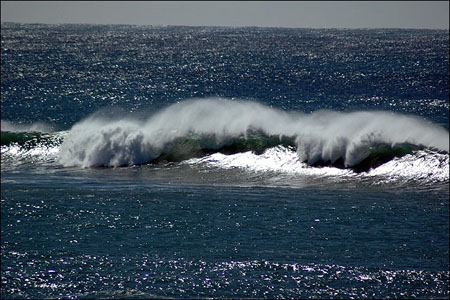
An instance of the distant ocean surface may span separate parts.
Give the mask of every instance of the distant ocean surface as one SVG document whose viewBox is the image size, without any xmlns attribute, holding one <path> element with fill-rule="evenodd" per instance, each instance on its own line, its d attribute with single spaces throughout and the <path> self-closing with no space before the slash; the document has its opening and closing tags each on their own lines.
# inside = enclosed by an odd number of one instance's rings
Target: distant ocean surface
<svg viewBox="0 0 450 300">
<path fill-rule="evenodd" d="M 1 23 L 1 298 L 426 298 L 449 298 L 449 30 L 363 29 L 359 30 L 153 26 L 56 25 Z"/>
</svg>

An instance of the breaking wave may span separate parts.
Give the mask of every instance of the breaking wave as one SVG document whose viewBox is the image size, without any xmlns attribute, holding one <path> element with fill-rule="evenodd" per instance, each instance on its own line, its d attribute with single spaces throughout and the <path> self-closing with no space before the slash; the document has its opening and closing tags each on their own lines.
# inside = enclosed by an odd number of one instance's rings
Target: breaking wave
<svg viewBox="0 0 450 300">
<path fill-rule="evenodd" d="M 30 126 L 21 128 L 2 126 L 1 138 L 2 162 L 13 167 L 23 163 L 30 166 L 36 163 L 87 168 L 129 166 L 149 163 L 153 164 L 178 163 L 189 166 L 203 166 L 224 169 L 237 168 L 253 171 L 291 173 L 309 175 L 353 176 L 358 173 L 369 176 L 413 178 L 428 181 L 446 181 L 449 177 L 449 134 L 447 129 L 418 117 L 389 112 L 375 111 L 348 112 L 320 111 L 309 114 L 298 112 L 288 112 L 268 107 L 255 102 L 220 99 L 190 100 L 178 103 L 151 114 L 125 114 L 116 110 L 100 111 L 74 125 L 70 131 L 50 132 L 37 132 Z"/>
<path fill-rule="evenodd" d="M 449 149 L 449 134 L 447 130 L 420 117 L 390 112 L 378 111 L 341 112 L 324 110 L 309 114 L 282 111 L 252 101 L 238 101 L 216 98 L 212 99 L 187 100 L 170 106 L 149 116 L 137 115 L 114 115 L 102 113 L 96 113 L 74 125 L 61 145 L 60 153 L 60 162 L 66 166 L 97 167 L 101 166 L 110 167 L 126 166 L 161 161 L 180 161 L 195 157 L 200 157 L 218 152 L 226 154 L 249 151 L 259 154 L 272 147 L 280 145 L 294 148 L 300 161 L 312 166 L 333 166 L 364 171 L 421 149 L 428 149 L 448 153 Z"/>
<path fill-rule="evenodd" d="M 39 122 L 31 124 L 15 124 L 11 122 L 2 120 L 1 123 L 1 148 L 2 170 L 13 168 L 23 164 L 30 165 L 54 163 L 58 160 L 58 156 L 59 148 L 67 132 L 55 132 L 53 127 L 43 122 Z"/>
<path fill-rule="evenodd" d="M 263 154 L 258 155 L 250 151 L 242 153 L 227 155 L 220 153 L 216 153 L 199 158 L 195 158 L 188 160 L 182 163 L 194 166 L 201 165 L 223 169 L 240 169 L 253 172 L 275 173 L 312 176 L 328 176 L 344 178 L 355 178 L 355 176 L 363 178 L 375 178 L 377 183 L 381 184 L 383 183 L 408 180 L 418 181 L 426 183 L 439 182 L 444 182 L 449 180 L 449 155 L 444 153 L 437 152 L 429 149 L 413 151 L 405 155 L 400 155 L 394 156 L 389 160 L 382 164 L 371 165 L 362 163 L 355 167 L 343 169 L 343 168 L 331 166 L 312 167 L 298 160 L 298 156 L 295 150 L 290 147 L 278 146 L 266 150 Z M 377 156 L 374 152 L 373 156 Z"/>
<path fill-rule="evenodd" d="M 13 145 L 18 146 L 24 149 L 31 149 L 38 146 L 57 147 L 62 143 L 63 136 L 60 134 L 53 134 L 34 132 L 7 132 L 1 131 L 1 146 L 11 146 Z"/>
<path fill-rule="evenodd" d="M 54 126 L 44 122 L 37 122 L 29 124 L 15 123 L 9 121 L 3 120 L 1 120 L 1 131 L 4 132 L 25 133 L 23 132 L 32 133 L 32 132 L 39 133 L 49 133 L 54 132 L 55 129 Z"/>
</svg>

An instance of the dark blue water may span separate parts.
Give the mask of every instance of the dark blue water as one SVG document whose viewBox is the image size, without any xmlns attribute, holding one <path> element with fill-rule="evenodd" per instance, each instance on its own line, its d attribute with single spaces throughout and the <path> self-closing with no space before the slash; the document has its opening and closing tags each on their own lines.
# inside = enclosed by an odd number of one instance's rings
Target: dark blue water
<svg viewBox="0 0 450 300">
<path fill-rule="evenodd" d="M 448 123 L 449 68 L 448 59 L 449 43 L 447 30 L 340 30 L 237 28 L 169 27 L 160 28 L 127 26 L 55 25 L 38 25 L 2 24 L 2 119 L 21 122 L 46 121 L 52 122 L 66 129 L 82 118 L 104 106 L 117 105 L 132 110 L 160 108 L 176 101 L 194 97 L 222 96 L 230 98 L 251 99 L 285 109 L 309 112 L 324 108 L 342 110 L 380 109 L 415 113 L 444 124 Z"/>
<path fill-rule="evenodd" d="M 2 24 L 2 60 L 1 109 L 2 123 L 1 182 L 1 298 L 13 298 L 437 298 L 449 298 L 449 157 L 448 153 L 449 89 L 449 31 L 429 30 L 341 30 L 73 25 Z"/>
</svg>

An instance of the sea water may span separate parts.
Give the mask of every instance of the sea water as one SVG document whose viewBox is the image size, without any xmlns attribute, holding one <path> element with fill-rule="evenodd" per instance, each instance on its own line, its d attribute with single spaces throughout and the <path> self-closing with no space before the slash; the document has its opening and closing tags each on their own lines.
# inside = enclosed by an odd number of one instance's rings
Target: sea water
<svg viewBox="0 0 450 300">
<path fill-rule="evenodd" d="M 1 298 L 449 298 L 449 39 L 448 30 L 363 29 L 359 30 L 153 26 L 56 25 L 1 23 Z"/>
</svg>

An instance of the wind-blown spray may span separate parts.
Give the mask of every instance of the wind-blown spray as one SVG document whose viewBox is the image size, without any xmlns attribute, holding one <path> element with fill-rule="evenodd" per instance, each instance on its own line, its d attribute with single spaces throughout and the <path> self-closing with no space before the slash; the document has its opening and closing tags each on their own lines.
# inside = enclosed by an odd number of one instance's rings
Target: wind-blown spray
<svg viewBox="0 0 450 300">
<path fill-rule="evenodd" d="M 246 139 L 250 133 L 258 132 L 267 137 L 277 136 L 281 139 L 287 137 L 294 139 L 299 159 L 313 165 L 319 161 L 334 163 L 341 160 L 345 166 L 355 166 L 368 157 L 376 145 L 387 145 L 391 147 L 402 144 L 407 144 L 449 152 L 449 134 L 447 130 L 420 117 L 380 111 L 340 112 L 326 110 L 307 114 L 299 112 L 288 112 L 276 109 L 252 101 L 237 101 L 217 98 L 189 100 L 174 104 L 145 118 L 130 115 L 119 117 L 109 118 L 101 114 L 94 114 L 74 125 L 61 145 L 60 154 L 60 162 L 66 166 L 79 166 L 84 167 L 107 166 L 114 167 L 146 163 L 156 159 L 168 151 L 181 139 L 195 139 L 201 149 L 219 149 L 232 143 L 238 138 Z"/>
</svg>

